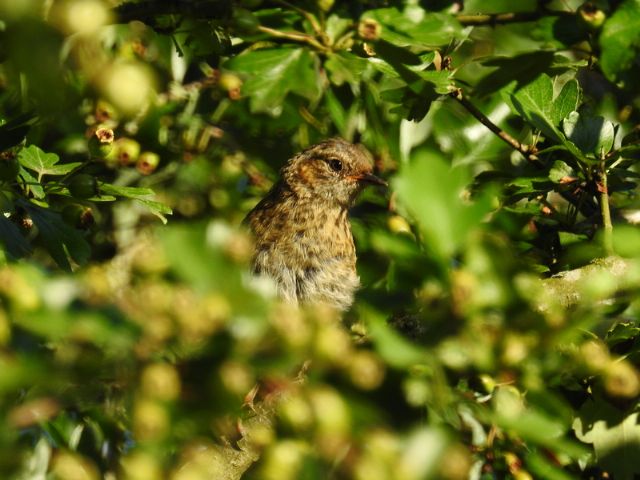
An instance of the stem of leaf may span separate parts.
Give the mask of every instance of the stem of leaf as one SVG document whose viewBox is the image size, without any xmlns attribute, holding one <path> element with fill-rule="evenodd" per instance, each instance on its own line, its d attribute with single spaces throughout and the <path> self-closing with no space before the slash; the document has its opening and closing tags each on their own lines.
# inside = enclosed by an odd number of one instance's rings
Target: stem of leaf
<svg viewBox="0 0 640 480">
<path fill-rule="evenodd" d="M 603 160 L 600 165 L 600 178 L 601 182 L 600 195 L 600 204 L 603 227 L 603 247 L 606 255 L 609 256 L 614 253 L 613 246 L 613 229 L 610 210 L 608 190 L 607 174 L 605 162 Z"/>
<path fill-rule="evenodd" d="M 313 37 L 309 35 L 298 32 L 284 32 L 261 25 L 258 28 L 261 32 L 266 33 L 274 37 L 287 39 L 292 41 L 306 43 L 319 51 L 327 52 L 330 50 L 319 42 Z"/>
<path fill-rule="evenodd" d="M 321 37 L 325 34 L 315 16 L 309 12 L 295 5 L 284 0 L 277 0 L 277 3 L 279 3 L 286 7 L 296 11 L 306 18 L 309 23 L 316 34 Z"/>
</svg>

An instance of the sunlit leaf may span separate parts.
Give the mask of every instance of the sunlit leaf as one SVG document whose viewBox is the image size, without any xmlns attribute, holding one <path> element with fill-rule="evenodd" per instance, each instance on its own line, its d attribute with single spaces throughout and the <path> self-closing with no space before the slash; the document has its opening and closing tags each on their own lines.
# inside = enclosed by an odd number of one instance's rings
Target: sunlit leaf
<svg viewBox="0 0 640 480">
<path fill-rule="evenodd" d="M 576 436 L 583 442 L 593 444 L 598 462 L 616 478 L 624 480 L 632 480 L 640 471 L 640 465 L 635 460 L 640 454 L 640 428 L 639 413 L 635 411 L 624 411 L 614 407 L 602 399 L 586 400 L 573 424 Z"/>
<path fill-rule="evenodd" d="M 606 20 L 599 38 L 599 43 L 602 49 L 600 64 L 605 75 L 611 80 L 616 80 L 619 74 L 630 68 L 638 54 L 638 48 L 640 44 L 640 0 L 625 0 L 618 8 L 610 18 Z"/>
<path fill-rule="evenodd" d="M 249 98 L 252 110 L 258 112 L 266 112 L 276 116 L 282 112 L 282 103 L 289 93 L 296 93 L 310 100 L 317 100 L 322 92 L 317 69 L 317 60 L 314 54 L 304 48 L 281 48 L 252 51 L 235 57 L 225 64 L 225 68 L 243 74 L 246 78 L 241 89 L 243 95 Z"/>
</svg>

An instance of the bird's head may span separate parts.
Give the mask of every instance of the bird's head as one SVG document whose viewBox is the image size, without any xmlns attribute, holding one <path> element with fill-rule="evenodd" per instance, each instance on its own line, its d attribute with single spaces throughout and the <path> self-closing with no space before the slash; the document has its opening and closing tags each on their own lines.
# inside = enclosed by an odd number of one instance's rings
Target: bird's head
<svg viewBox="0 0 640 480">
<path fill-rule="evenodd" d="M 383 180 L 373 175 L 371 154 L 362 146 L 354 144 L 338 138 L 333 138 L 308 148 L 290 159 L 282 170 L 282 179 L 296 195 L 302 198 L 316 199 L 320 202 L 327 202 L 348 208 L 354 201 L 357 195 L 367 184 L 386 185 Z"/>
</svg>

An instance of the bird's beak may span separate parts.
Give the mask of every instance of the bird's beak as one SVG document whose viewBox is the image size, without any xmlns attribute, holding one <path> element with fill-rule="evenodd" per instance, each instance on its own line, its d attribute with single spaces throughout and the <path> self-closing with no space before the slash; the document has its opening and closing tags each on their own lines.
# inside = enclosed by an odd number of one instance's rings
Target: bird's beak
<svg viewBox="0 0 640 480">
<path fill-rule="evenodd" d="M 383 186 L 388 186 L 387 182 L 380 178 L 370 173 L 366 173 L 364 174 L 358 175 L 354 177 L 356 180 L 360 182 Z"/>
</svg>

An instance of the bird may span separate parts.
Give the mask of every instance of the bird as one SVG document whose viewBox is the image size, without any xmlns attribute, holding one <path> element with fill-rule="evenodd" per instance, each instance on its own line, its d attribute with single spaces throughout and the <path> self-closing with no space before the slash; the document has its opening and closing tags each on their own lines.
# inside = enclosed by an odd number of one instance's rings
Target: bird
<svg viewBox="0 0 640 480">
<path fill-rule="evenodd" d="M 249 228 L 254 239 L 254 248 L 251 266 L 254 275 L 268 277 L 275 283 L 278 295 L 284 300 L 296 304 L 324 304 L 341 311 L 349 310 L 360 282 L 356 269 L 356 252 L 348 214 L 358 195 L 368 185 L 386 185 L 385 181 L 374 175 L 371 155 L 362 145 L 349 142 L 341 138 L 331 138 L 307 148 L 290 158 L 280 171 L 280 177 L 263 199 L 247 214 L 244 222 Z"/>
</svg>

